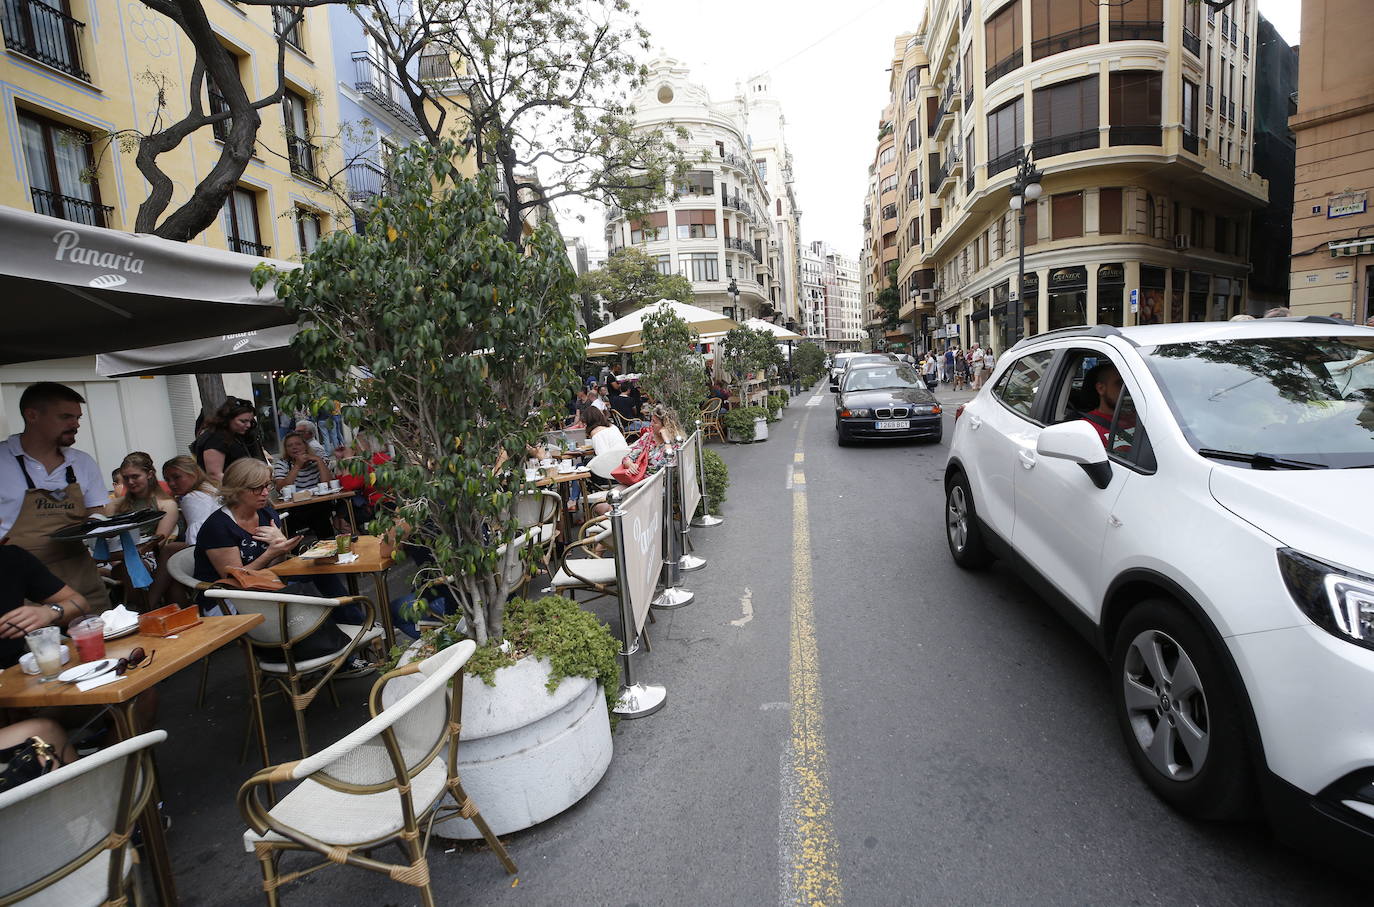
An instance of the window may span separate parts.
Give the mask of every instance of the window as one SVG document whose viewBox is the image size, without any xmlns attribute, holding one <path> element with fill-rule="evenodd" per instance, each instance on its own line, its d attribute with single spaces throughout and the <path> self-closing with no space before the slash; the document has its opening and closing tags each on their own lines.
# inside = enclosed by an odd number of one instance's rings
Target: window
<svg viewBox="0 0 1374 907">
<path fill-rule="evenodd" d="M 882 211 L 882 220 L 893 219 L 897 218 L 897 205 L 894 203 L 883 206 Z"/>
<path fill-rule="evenodd" d="M 965 109 L 973 103 L 973 66 L 972 59 L 973 49 L 971 41 L 965 50 L 962 67 L 963 92 Z"/>
<path fill-rule="evenodd" d="M 1122 234 L 1123 194 L 1122 188 L 1104 188 L 1099 191 L 1099 233 L 1105 235 Z"/>
<path fill-rule="evenodd" d="M 1091 76 L 1054 85 L 1034 92 L 1033 148 L 1036 159 L 1098 147 L 1098 76 Z"/>
<path fill-rule="evenodd" d="M 1182 85 L 1182 107 L 1183 147 L 1188 151 L 1194 154 L 1198 153 L 1197 121 L 1198 117 L 1198 86 L 1184 78 Z"/>
<path fill-rule="evenodd" d="M 1044 57 L 1080 47 L 1099 43 L 1099 28 L 1098 7 L 1095 0 L 1032 0 L 1031 8 L 1032 22 L 1032 60 L 1038 60 Z"/>
<path fill-rule="evenodd" d="M 1079 191 L 1054 195 L 1051 200 L 1051 228 L 1053 240 L 1083 236 L 1083 193 Z"/>
<path fill-rule="evenodd" d="M 755 160 L 754 163 L 759 181 L 762 183 L 766 183 L 767 179 L 767 164 L 766 160 Z"/>
<path fill-rule="evenodd" d="M 30 193 L 35 212 L 75 222 L 96 226 L 108 226 L 113 207 L 101 205 L 97 181 L 89 176 L 95 162 L 90 149 L 90 136 L 73 128 L 21 111 L 19 119 Z"/>
<path fill-rule="evenodd" d="M 675 215 L 677 238 L 684 239 L 716 238 L 717 234 L 714 210 L 678 210 Z"/>
<path fill-rule="evenodd" d="M 282 38 L 290 45 L 303 52 L 303 42 L 301 36 L 301 23 L 304 18 L 304 8 L 296 9 L 284 6 L 273 6 L 274 33 L 278 38 Z"/>
<path fill-rule="evenodd" d="M 1010 411 L 1030 420 L 1035 406 L 1036 397 L 1055 354 L 1054 350 L 1046 350 L 1021 357 L 1007 369 L 998 381 L 993 393 Z"/>
<path fill-rule="evenodd" d="M 1204 4 L 1200 2 L 1192 3 L 1185 2 L 1183 11 L 1184 17 L 1184 46 L 1195 55 L 1200 55 L 1201 15 L 1201 9 Z"/>
<path fill-rule="evenodd" d="M 694 170 L 688 172 L 681 188 L 682 192 L 690 196 L 710 196 L 714 194 L 713 172 Z"/>
<path fill-rule="evenodd" d="M 895 147 L 889 146 L 880 153 L 879 160 L 879 166 L 882 166 L 892 162 L 895 158 Z"/>
<path fill-rule="evenodd" d="M 316 248 L 322 232 L 320 215 L 307 209 L 299 207 L 296 209 L 297 229 L 297 234 L 300 250 L 303 255 L 311 252 Z"/>
<path fill-rule="evenodd" d="M 1214 250 L 1223 254 L 1229 254 L 1234 251 L 1231 244 L 1231 223 L 1229 219 L 1218 214 L 1215 219 L 1214 234 Z"/>
<path fill-rule="evenodd" d="M 287 146 L 291 172 L 295 175 L 314 180 L 316 176 L 316 156 L 319 148 L 310 143 L 310 127 L 306 98 L 287 88 L 283 94 L 282 104 Z"/>
<path fill-rule="evenodd" d="M 998 79 L 1021 66 L 1023 61 L 1021 22 L 1021 0 L 1014 0 L 985 23 L 985 38 L 986 84 L 990 85 Z"/>
<path fill-rule="evenodd" d="M 4 31 L 6 47 L 84 81 L 90 82 L 90 75 L 83 69 L 80 53 L 80 36 L 85 24 L 72 17 L 69 3 L 65 0 L 4 0 Z"/>
<path fill-rule="evenodd" d="M 907 152 L 916 150 L 919 145 L 919 121 L 914 115 L 908 124 L 906 147 Z"/>
<path fill-rule="evenodd" d="M 1124 4 L 1115 4 L 1109 7 L 1109 40 L 1114 41 L 1141 40 L 1163 41 L 1163 14 L 1164 0 L 1133 0 Z"/>
<path fill-rule="evenodd" d="M 1139 425 L 1138 414 L 1129 390 L 1123 384 L 1119 396 L 1106 441 L 1106 447 L 1109 458 L 1150 473 L 1156 470 L 1156 462 L 1144 427 Z"/>
<path fill-rule="evenodd" d="M 235 187 L 225 201 L 221 214 L 221 219 L 229 249 L 237 253 L 261 256 L 270 255 L 270 246 L 261 244 L 256 195 L 251 190 L 241 187 Z"/>
<path fill-rule="evenodd" d="M 917 200 L 921 197 L 919 170 L 914 169 L 909 173 L 907 186 L 908 190 L 907 194 L 909 202 Z"/>
<path fill-rule="evenodd" d="M 908 246 L 916 246 L 920 241 L 919 218 L 913 218 L 908 225 L 907 236 Z"/>
<path fill-rule="evenodd" d="M 660 239 L 660 230 L 667 229 L 667 212 L 656 212 L 631 222 L 631 244 L 637 244 Z"/>
<path fill-rule="evenodd" d="M 914 99 L 919 89 L 919 70 L 913 70 L 907 73 L 905 80 L 905 99 L 908 101 Z"/>
<path fill-rule="evenodd" d="M 660 254 L 655 257 L 656 265 L 656 269 L 659 274 L 667 276 L 672 274 L 671 254 Z"/>
<path fill-rule="evenodd" d="M 988 173 L 989 177 L 1015 166 L 1018 153 L 1024 140 L 1024 122 L 1023 99 L 1019 97 L 1013 101 L 1004 105 L 988 115 Z"/>
<path fill-rule="evenodd" d="M 1161 145 L 1161 126 L 1162 75 L 1157 72 L 1127 71 L 1111 73 L 1109 87 L 1110 144 L 1114 146 L 1139 144 Z"/>
<path fill-rule="evenodd" d="M 715 281 L 719 279 L 719 260 L 717 255 L 713 253 L 686 253 L 679 256 L 685 274 L 692 282 Z"/>
<path fill-rule="evenodd" d="M 897 187 L 897 177 L 895 174 L 883 178 L 880 185 L 880 194 L 895 191 Z"/>
</svg>

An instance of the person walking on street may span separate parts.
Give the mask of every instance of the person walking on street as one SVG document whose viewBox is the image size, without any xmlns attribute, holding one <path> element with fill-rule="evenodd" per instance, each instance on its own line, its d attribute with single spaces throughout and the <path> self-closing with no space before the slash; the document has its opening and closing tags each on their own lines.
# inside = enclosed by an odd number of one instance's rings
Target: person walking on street
<svg viewBox="0 0 1374 907">
<path fill-rule="evenodd" d="M 983 351 L 983 357 L 981 365 L 981 370 L 979 374 L 979 386 L 986 382 L 991 375 L 992 371 L 995 366 L 996 358 L 991 347 Z"/>
<path fill-rule="evenodd" d="M 941 382 L 948 383 L 953 380 L 954 364 L 954 354 L 952 346 L 946 346 L 942 359 Z"/>
<path fill-rule="evenodd" d="M 983 356 L 983 351 L 980 344 L 975 341 L 974 347 L 968 351 L 967 358 L 971 380 L 971 388 L 976 391 L 981 388 L 981 371 Z"/>
<path fill-rule="evenodd" d="M 968 382 L 969 372 L 967 356 L 961 348 L 956 347 L 954 354 L 954 368 L 955 372 L 954 385 L 954 390 L 962 390 Z"/>
</svg>

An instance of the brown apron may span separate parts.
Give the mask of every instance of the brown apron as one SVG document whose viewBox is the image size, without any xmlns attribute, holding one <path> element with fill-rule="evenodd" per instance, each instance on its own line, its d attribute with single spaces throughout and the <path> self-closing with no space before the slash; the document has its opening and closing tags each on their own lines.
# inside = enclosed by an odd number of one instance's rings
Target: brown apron
<svg viewBox="0 0 1374 907">
<path fill-rule="evenodd" d="M 20 511 L 9 532 L 9 542 L 27 550 L 40 560 L 52 573 L 85 598 L 91 611 L 99 613 L 112 607 L 106 589 L 97 571 L 95 562 L 83 543 L 55 541 L 49 536 L 65 528 L 81 524 L 88 516 L 83 492 L 70 465 L 66 467 L 67 487 L 61 491 L 53 492 L 36 488 L 21 456 L 15 456 L 28 487 L 21 504 Z"/>
</svg>

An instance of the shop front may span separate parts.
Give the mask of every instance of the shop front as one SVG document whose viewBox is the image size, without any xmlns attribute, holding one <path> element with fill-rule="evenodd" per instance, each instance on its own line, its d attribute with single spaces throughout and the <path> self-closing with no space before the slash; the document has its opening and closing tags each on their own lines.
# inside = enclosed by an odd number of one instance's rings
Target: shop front
<svg viewBox="0 0 1374 907">
<path fill-rule="evenodd" d="M 1097 313 L 1096 324 L 1120 327 L 1124 325 L 1124 302 L 1125 272 L 1124 265 L 1120 263 L 1105 263 L 1098 266 L 1097 273 Z"/>
<path fill-rule="evenodd" d="M 1088 269 L 1084 266 L 1072 266 L 1051 270 L 1048 279 L 1048 330 L 1087 324 Z"/>
<path fill-rule="evenodd" d="M 1166 281 L 1168 272 L 1164 268 L 1141 264 L 1140 269 L 1139 306 L 1134 323 L 1144 325 L 1164 323 L 1165 317 Z"/>
</svg>

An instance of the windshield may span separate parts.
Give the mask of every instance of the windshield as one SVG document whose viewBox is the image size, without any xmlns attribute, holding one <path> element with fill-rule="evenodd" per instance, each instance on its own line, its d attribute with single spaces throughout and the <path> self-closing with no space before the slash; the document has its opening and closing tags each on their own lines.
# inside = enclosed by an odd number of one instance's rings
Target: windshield
<svg viewBox="0 0 1374 907">
<path fill-rule="evenodd" d="M 914 370 L 908 366 L 894 363 L 890 366 L 854 368 L 847 376 L 844 387 L 846 391 L 917 387 L 924 389 L 924 384 Z"/>
<path fill-rule="evenodd" d="M 1140 350 L 1161 386 L 1176 417 L 1195 448 L 1251 454 L 1260 453 L 1332 467 L 1374 466 L 1374 337 L 1284 337 L 1169 344 Z"/>
</svg>

